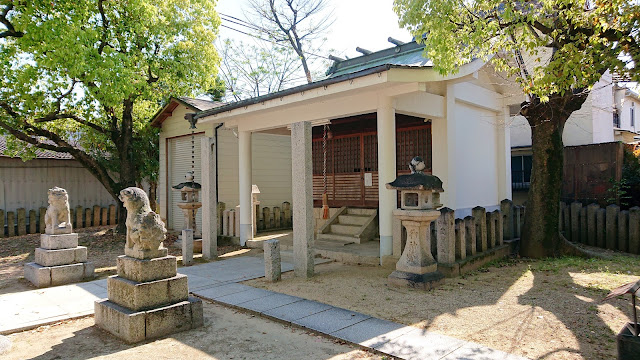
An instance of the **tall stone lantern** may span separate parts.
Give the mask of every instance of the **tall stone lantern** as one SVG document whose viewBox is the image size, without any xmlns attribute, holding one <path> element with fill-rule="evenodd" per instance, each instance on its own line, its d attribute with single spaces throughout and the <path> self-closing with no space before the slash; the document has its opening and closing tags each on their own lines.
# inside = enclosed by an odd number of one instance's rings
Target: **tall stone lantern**
<svg viewBox="0 0 640 360">
<path fill-rule="evenodd" d="M 189 229 L 193 230 L 194 237 L 201 237 L 201 233 L 197 231 L 196 216 L 198 209 L 202 207 L 202 204 L 199 200 L 199 193 L 202 185 L 194 181 L 194 171 L 188 171 L 185 176 L 186 181 L 172 187 L 176 191 L 180 191 L 182 201 L 177 203 L 177 206 L 183 211 L 184 219 L 184 223 L 183 230 Z"/>
<path fill-rule="evenodd" d="M 429 290 L 438 285 L 444 277 L 437 269 L 437 264 L 431 253 L 431 240 L 430 223 L 440 217 L 440 212 L 436 209 L 442 206 L 439 201 L 441 191 L 443 193 L 442 182 L 437 176 L 425 174 L 421 171 L 426 167 L 421 157 L 414 157 L 409 166 L 413 174 L 398 176 L 393 182 L 386 184 L 387 189 L 399 190 L 401 198 L 401 208 L 393 211 L 393 216 L 400 220 L 403 228 L 406 229 L 407 238 L 405 247 L 393 273 L 388 276 L 389 285 L 417 288 Z"/>
</svg>

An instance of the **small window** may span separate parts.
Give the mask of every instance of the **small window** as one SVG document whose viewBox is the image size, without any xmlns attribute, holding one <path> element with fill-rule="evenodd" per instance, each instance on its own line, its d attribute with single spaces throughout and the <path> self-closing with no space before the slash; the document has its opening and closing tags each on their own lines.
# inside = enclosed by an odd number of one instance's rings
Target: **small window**
<svg viewBox="0 0 640 360">
<path fill-rule="evenodd" d="M 630 111 L 630 125 L 631 127 L 635 127 L 635 103 L 632 102 L 631 104 Z"/>
<path fill-rule="evenodd" d="M 518 116 L 520 115 L 521 105 L 519 104 L 511 104 L 513 105 L 509 105 L 509 110 L 510 116 Z"/>
<path fill-rule="evenodd" d="M 620 115 L 616 112 L 614 112 L 613 115 L 613 124 L 614 128 L 620 128 Z"/>
<path fill-rule="evenodd" d="M 532 155 L 522 155 L 518 156 L 512 156 L 511 166 L 512 174 L 512 188 L 515 190 L 528 189 L 530 185 L 532 164 Z"/>
</svg>

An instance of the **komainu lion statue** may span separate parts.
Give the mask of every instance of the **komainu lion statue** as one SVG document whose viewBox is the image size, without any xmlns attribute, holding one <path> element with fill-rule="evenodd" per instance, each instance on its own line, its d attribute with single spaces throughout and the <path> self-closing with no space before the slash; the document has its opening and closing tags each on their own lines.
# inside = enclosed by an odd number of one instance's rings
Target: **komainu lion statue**
<svg viewBox="0 0 640 360">
<path fill-rule="evenodd" d="M 45 234 L 65 234 L 72 233 L 72 224 L 71 222 L 67 190 L 59 187 L 54 187 L 48 190 L 48 201 L 49 205 L 45 214 Z"/>
<path fill-rule="evenodd" d="M 126 227 L 127 229 L 125 254 L 127 249 L 132 249 L 138 251 L 157 251 L 160 247 L 165 238 L 166 229 L 159 215 L 151 210 L 149 200 L 146 194 L 142 189 L 135 187 L 129 187 L 120 191 L 119 197 L 127 210 Z"/>
</svg>

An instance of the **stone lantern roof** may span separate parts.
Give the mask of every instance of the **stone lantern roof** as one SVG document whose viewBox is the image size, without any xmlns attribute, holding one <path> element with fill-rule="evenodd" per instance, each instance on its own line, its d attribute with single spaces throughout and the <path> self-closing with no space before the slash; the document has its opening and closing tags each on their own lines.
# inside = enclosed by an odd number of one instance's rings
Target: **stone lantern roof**
<svg viewBox="0 0 640 360">
<path fill-rule="evenodd" d="M 387 189 L 410 190 L 430 190 L 436 192 L 443 192 L 442 181 L 437 176 L 416 172 L 416 173 L 405 175 L 399 175 L 393 182 L 386 184 Z"/>
</svg>

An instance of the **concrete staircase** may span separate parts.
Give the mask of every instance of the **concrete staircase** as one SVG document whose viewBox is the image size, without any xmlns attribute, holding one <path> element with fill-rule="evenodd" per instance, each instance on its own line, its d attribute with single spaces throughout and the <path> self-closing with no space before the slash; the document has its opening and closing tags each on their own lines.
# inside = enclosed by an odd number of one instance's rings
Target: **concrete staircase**
<svg viewBox="0 0 640 360">
<path fill-rule="evenodd" d="M 375 238 L 378 232 L 378 228 L 377 209 L 364 209 L 343 207 L 336 212 L 318 231 L 316 239 L 342 242 L 346 244 L 352 243 L 356 243 L 360 244 L 366 242 Z"/>
</svg>

